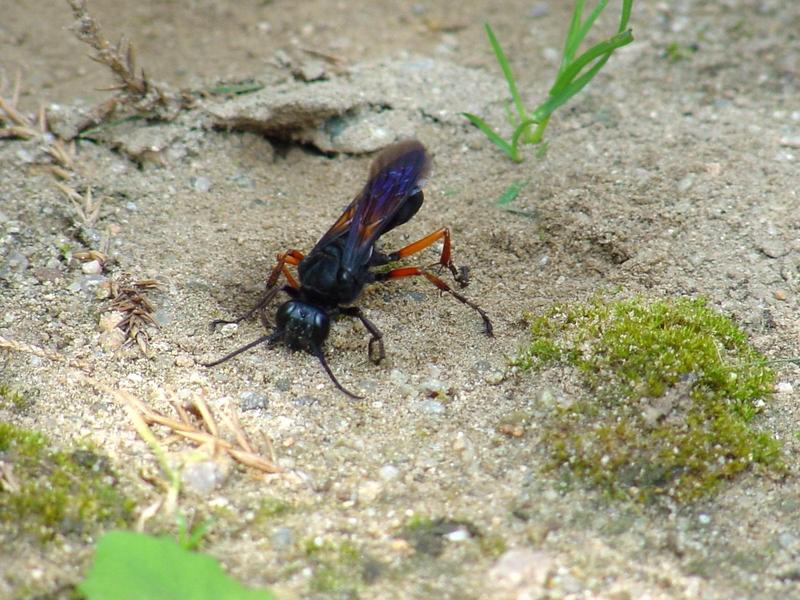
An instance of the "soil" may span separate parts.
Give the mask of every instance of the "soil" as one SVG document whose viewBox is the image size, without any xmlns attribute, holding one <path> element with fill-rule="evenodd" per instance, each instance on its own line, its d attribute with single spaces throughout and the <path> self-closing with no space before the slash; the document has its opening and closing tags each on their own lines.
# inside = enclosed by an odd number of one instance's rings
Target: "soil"
<svg viewBox="0 0 800 600">
<path fill-rule="evenodd" d="M 366 358 L 367 335 L 358 322 L 338 321 L 325 348 L 331 368 L 345 386 L 365 393 L 359 401 L 338 392 L 312 356 L 262 346 L 209 371 L 201 365 L 263 334 L 257 318 L 211 334 L 209 321 L 241 314 L 257 301 L 277 251 L 311 248 L 365 181 L 372 154 L 322 151 L 312 142 L 213 127 L 195 111 L 174 122 L 176 140 L 154 156 L 130 153 L 130 140 L 78 141 L 73 177 L 105 200 L 91 232 L 75 227 L 74 212 L 40 162 L 40 142 L 0 141 L 0 336 L 56 352 L 89 368 L 93 379 L 170 412 L 165 396 L 204 396 L 214 411 L 238 406 L 243 427 L 262 449 L 269 437 L 283 474 L 268 476 L 223 464 L 219 484 L 209 492 L 188 481 L 178 507 L 196 521 L 215 519 L 201 547 L 247 585 L 270 587 L 280 598 L 332 596 L 447 598 L 800 598 L 799 368 L 791 362 L 777 362 L 778 386 L 755 425 L 782 440 L 788 471 L 783 478 L 748 472 L 700 503 L 646 507 L 608 499 L 598 490 L 565 483 L 547 469 L 535 422 L 516 436 L 499 431 L 511 415 L 533 411 L 548 399 L 581 393 L 570 370 L 517 374 L 507 364 L 528 338 L 523 316 L 556 303 L 602 298 L 700 296 L 745 328 L 755 346 L 772 358 L 798 357 L 800 94 L 800 4 L 777 0 L 635 3 L 632 24 L 636 42 L 617 52 L 590 86 L 554 115 L 544 156 L 527 147 L 521 165 L 508 160 L 449 105 L 438 116 L 423 109 L 436 86 L 421 81 L 407 101 L 421 107 L 396 130 L 421 139 L 435 157 L 424 206 L 416 218 L 380 241 L 394 250 L 446 224 L 452 231 L 455 263 L 470 266 L 471 284 L 462 292 L 492 315 L 496 337 L 484 336 L 477 314 L 423 282 L 410 279 L 369 287 L 358 303 L 383 332 L 388 361 L 376 367 Z M 493 85 L 475 90 L 456 70 L 436 88 L 484 103 L 490 120 L 502 127 L 505 88 L 481 25 L 491 21 L 530 105 L 544 97 L 555 72 L 571 3 L 469 0 L 457 8 L 446 2 L 140 1 L 93 0 L 89 7 L 110 39 L 130 38 L 148 77 L 175 91 L 253 79 L 275 87 L 324 70 L 332 79 L 367 65 L 422 59 L 466 69 Z M 64 447 L 88 438 L 107 454 L 141 512 L 162 495 L 141 473 L 159 467 L 115 397 L 83 384 L 75 367 L 23 352 L 2 351 L 0 381 L 31 400 L 25 411 L 2 410 L 0 419 L 40 431 Z M 86 58 L 88 49 L 67 30 L 73 19 L 67 3 L 5 1 L 0 32 L 2 96 L 9 97 L 16 73 L 21 72 L 20 111 L 33 114 L 40 105 L 91 106 L 109 98 L 110 71 Z M 20 538 L 0 549 L 0 597 L 65 596 L 89 566 L 94 539 L 66 538 L 47 545 Z M 162 284 L 149 295 L 159 328 L 149 328 L 148 350 L 118 349 L 98 325 L 109 304 L 96 296 L 102 282 L 125 273 Z M 357 548 L 365 568 L 326 588 L 309 545 Z M 95 233 L 113 260 L 102 275 L 86 274 L 77 259 L 66 263 L 63 248 L 82 249 Z M 431 549 L 404 528 L 413 516 L 444 520 L 453 530 Z M 505 190 L 520 180 L 527 182 L 508 212 L 496 203 Z M 597 32 L 612 32 L 616 17 L 611 10 L 598 21 Z M 289 507 L 270 519 L 262 515 L 265 501 Z M 176 463 L 192 461 L 186 445 L 169 450 Z M 173 520 L 162 514 L 144 525 L 154 532 Z M 391 87 L 388 72 L 373 66 L 375 81 Z M 436 262 L 432 248 L 416 264 Z"/>
</svg>

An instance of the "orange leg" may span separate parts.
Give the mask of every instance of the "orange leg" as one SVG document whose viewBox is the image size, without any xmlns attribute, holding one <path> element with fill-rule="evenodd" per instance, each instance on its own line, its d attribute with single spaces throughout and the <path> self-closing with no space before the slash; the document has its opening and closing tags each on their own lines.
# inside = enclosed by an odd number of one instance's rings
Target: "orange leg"
<svg viewBox="0 0 800 600">
<path fill-rule="evenodd" d="M 276 286 L 281 273 L 285 276 L 289 285 L 293 288 L 298 289 L 298 284 L 295 278 L 288 269 L 287 264 L 297 266 L 304 257 L 303 253 L 297 250 L 291 249 L 286 252 L 277 254 L 276 258 L 277 263 L 270 273 L 267 281 L 266 290 L 255 306 L 242 316 L 233 320 L 225 320 L 219 319 L 212 321 L 211 325 L 212 329 L 221 324 L 229 324 L 238 323 L 251 317 L 259 311 L 262 315 L 262 323 L 266 318 L 263 311 L 279 291 Z"/>
<path fill-rule="evenodd" d="M 387 255 L 387 262 L 393 262 L 419 252 L 428 247 L 440 239 L 443 239 L 443 246 L 441 255 L 439 261 L 440 266 L 449 269 L 456 281 L 463 287 L 468 283 L 467 278 L 466 269 L 458 270 L 452 262 L 451 253 L 451 236 L 448 228 L 442 227 L 427 236 L 408 245 L 395 252 Z"/>
<path fill-rule="evenodd" d="M 290 286 L 296 289 L 299 287 L 296 280 L 288 269 L 287 264 L 296 266 L 304 259 L 304 254 L 297 250 L 291 249 L 284 253 L 280 253 L 276 255 L 277 264 L 271 272 L 267 282 L 267 289 L 271 289 L 275 286 L 281 273 L 285 276 Z"/>
<path fill-rule="evenodd" d="M 384 272 L 375 274 L 375 281 L 381 281 L 416 276 L 423 276 L 436 286 L 441 291 L 453 295 L 456 299 L 477 311 L 483 320 L 484 324 L 485 332 L 489 337 L 493 336 L 493 326 L 486 312 L 477 305 L 449 287 L 444 281 L 432 273 L 418 267 L 401 267 Z"/>
</svg>

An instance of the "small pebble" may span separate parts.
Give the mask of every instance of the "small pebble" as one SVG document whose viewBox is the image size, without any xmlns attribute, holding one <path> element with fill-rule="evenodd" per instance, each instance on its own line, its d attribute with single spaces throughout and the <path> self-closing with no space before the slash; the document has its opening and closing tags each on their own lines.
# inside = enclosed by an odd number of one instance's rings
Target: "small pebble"
<svg viewBox="0 0 800 600">
<path fill-rule="evenodd" d="M 81 266 L 81 269 L 84 274 L 92 274 L 94 275 L 101 274 L 103 270 L 102 266 L 98 260 L 94 260 L 83 263 Z"/>
<path fill-rule="evenodd" d="M 698 516 L 698 522 L 702 525 L 706 525 L 710 524 L 712 518 L 708 515 L 703 513 L 699 515 Z"/>
<path fill-rule="evenodd" d="M 209 179 L 203 176 L 200 176 L 189 179 L 193 189 L 198 192 L 204 193 L 209 191 L 211 183 Z"/>
<path fill-rule="evenodd" d="M 679 192 L 685 192 L 689 190 L 692 186 L 695 180 L 695 176 L 693 173 L 689 173 L 678 182 L 677 187 Z"/>
<path fill-rule="evenodd" d="M 772 239 L 763 240 L 759 243 L 758 248 L 762 253 L 771 258 L 778 258 L 788 254 L 788 249 L 782 240 L 772 238 Z"/>
<path fill-rule="evenodd" d="M 114 330 L 106 332 L 100 334 L 98 342 L 102 350 L 106 352 L 114 352 L 120 349 L 124 344 L 126 340 L 125 335 L 120 329 L 114 329 Z"/>
<path fill-rule="evenodd" d="M 266 409 L 268 406 L 268 400 L 265 396 L 254 391 L 245 391 L 239 394 L 239 406 L 242 411 L 247 411 L 261 409 Z"/>
<path fill-rule="evenodd" d="M 470 539 L 470 534 L 466 529 L 460 528 L 444 536 L 448 541 L 453 542 L 461 542 Z"/>
<path fill-rule="evenodd" d="M 274 548 L 278 550 L 285 550 L 290 548 L 293 543 L 293 535 L 291 529 L 282 526 L 274 531 L 271 537 L 271 541 Z"/>
<path fill-rule="evenodd" d="M 123 320 L 124 316 L 121 312 L 115 311 L 111 311 L 101 315 L 98 324 L 99 330 L 102 332 L 110 332 L 117 328 L 121 321 Z"/>
<path fill-rule="evenodd" d="M 784 301 L 787 299 L 788 295 L 786 291 L 781 289 L 777 289 L 779 290 L 775 290 L 773 294 L 775 298 L 776 299 L 780 301 Z"/>
<path fill-rule="evenodd" d="M 791 550 L 797 546 L 798 546 L 798 537 L 789 532 L 784 532 L 778 535 L 778 542 L 780 546 L 787 550 Z"/>
<path fill-rule="evenodd" d="M 440 415 L 444 412 L 445 408 L 443 404 L 437 400 L 432 399 L 428 399 L 421 402 L 420 407 L 422 411 L 428 414 L 433 415 Z"/>
<path fill-rule="evenodd" d="M 29 266 L 29 262 L 27 258 L 22 254 L 18 252 L 12 252 L 8 257 L 6 262 L 7 266 L 10 270 L 15 272 L 20 273 L 26 270 Z"/>
<path fill-rule="evenodd" d="M 224 482 L 227 475 L 218 463 L 209 460 L 191 463 L 185 466 L 182 475 L 183 484 L 188 488 L 201 494 L 207 494 L 211 492 Z"/>
<path fill-rule="evenodd" d="M 554 561 L 551 555 L 546 552 L 522 548 L 509 550 L 502 555 L 488 573 L 488 577 L 496 586 L 508 589 L 513 589 L 521 587 L 532 587 L 543 588 L 551 575 L 554 565 Z M 537 597 L 531 593 L 532 597 Z"/>
<path fill-rule="evenodd" d="M 378 498 L 382 491 L 382 484 L 376 481 L 370 481 L 372 480 L 361 483 L 358 487 L 357 491 L 358 497 L 358 502 L 363 505 L 371 504 Z"/>
<path fill-rule="evenodd" d="M 192 358 L 188 356 L 182 356 L 184 355 L 176 357 L 175 361 L 175 365 L 179 367 L 189 367 L 193 366 L 194 362 Z"/>
<path fill-rule="evenodd" d="M 528 15 L 534 19 L 543 17 L 549 14 L 549 5 L 543 2 L 540 2 L 533 5 L 529 10 Z"/>
<path fill-rule="evenodd" d="M 36 279 L 41 283 L 50 282 L 54 282 L 61 278 L 62 274 L 61 270 L 57 268 L 40 267 L 34 269 L 33 274 Z"/>
<path fill-rule="evenodd" d="M 388 464 L 381 467 L 378 472 L 381 479 L 385 481 L 389 481 L 394 479 L 399 476 L 399 469 L 393 465 Z"/>
<path fill-rule="evenodd" d="M 492 385 L 498 385 L 503 382 L 505 378 L 505 374 L 502 370 L 498 369 L 493 369 L 484 376 L 484 380 L 487 384 Z"/>
<path fill-rule="evenodd" d="M 793 387 L 791 383 L 787 382 L 779 382 L 776 386 L 776 392 L 782 394 L 793 394 Z"/>
</svg>

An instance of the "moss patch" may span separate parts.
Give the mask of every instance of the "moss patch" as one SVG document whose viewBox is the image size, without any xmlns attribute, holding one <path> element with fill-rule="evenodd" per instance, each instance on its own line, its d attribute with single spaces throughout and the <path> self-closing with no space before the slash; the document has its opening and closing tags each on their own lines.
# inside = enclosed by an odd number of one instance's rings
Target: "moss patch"
<svg viewBox="0 0 800 600">
<path fill-rule="evenodd" d="M 123 526 L 131 521 L 133 503 L 122 495 L 115 487 L 116 480 L 106 458 L 86 447 L 69 452 L 51 450 L 45 436 L 6 423 L 0 423 L 0 463 L 4 466 L 0 476 L 0 528 L 11 535 L 30 534 L 45 542 L 57 535 L 79 534 L 92 531 L 96 525 Z"/>
<path fill-rule="evenodd" d="M 314 565 L 313 575 L 310 584 L 311 590 L 317 593 L 335 597 L 357 598 L 365 586 L 373 582 L 385 568 L 382 564 L 366 555 L 348 541 L 338 545 L 328 542 L 320 543 L 316 540 L 308 540 L 305 545 L 306 556 Z"/>
<path fill-rule="evenodd" d="M 15 390 L 6 384 L 0 384 L 0 408 L 18 412 L 23 412 L 29 407 L 31 403 L 29 399 L 19 392 Z"/>
<path fill-rule="evenodd" d="M 610 303 L 596 300 L 588 304 L 555 306 L 531 321 L 533 341 L 516 363 L 525 369 L 557 363 L 574 366 L 592 395 L 556 409 L 543 425 L 543 440 L 551 452 L 554 465 L 599 485 L 615 496 L 627 496 L 646 501 L 663 494 L 679 501 L 690 501 L 714 489 L 719 483 L 754 465 L 779 465 L 779 443 L 766 433 L 755 432 L 750 425 L 773 386 L 774 377 L 763 356 L 749 345 L 745 334 L 728 318 L 710 309 L 703 300 L 682 299 L 647 301 L 638 298 Z"/>
</svg>

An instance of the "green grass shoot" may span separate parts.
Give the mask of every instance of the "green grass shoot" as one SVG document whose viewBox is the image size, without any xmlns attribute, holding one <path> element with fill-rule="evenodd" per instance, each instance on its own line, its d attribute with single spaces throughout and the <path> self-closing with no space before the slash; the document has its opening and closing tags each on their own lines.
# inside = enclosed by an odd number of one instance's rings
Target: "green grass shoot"
<svg viewBox="0 0 800 600">
<path fill-rule="evenodd" d="M 554 82 L 545 101 L 531 111 L 527 110 L 523 102 L 507 58 L 490 25 L 486 22 L 485 27 L 488 38 L 508 85 L 516 112 L 516 116 L 509 110 L 509 117 L 513 130 L 510 140 L 506 140 L 499 134 L 482 118 L 470 113 L 461 113 L 493 143 L 515 162 L 521 162 L 520 144 L 540 144 L 552 113 L 584 88 L 602 68 L 616 49 L 633 41 L 632 32 L 627 28 L 631 13 L 633 0 L 622 0 L 622 8 L 618 30 L 614 36 L 593 46 L 576 57 L 578 51 L 586 36 L 609 0 L 600 0 L 584 21 L 583 16 L 584 0 L 576 0 L 569 28 L 566 37 L 560 66 Z"/>
</svg>

